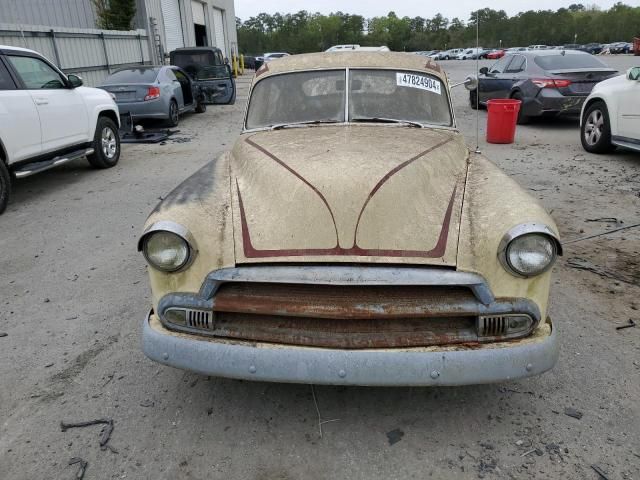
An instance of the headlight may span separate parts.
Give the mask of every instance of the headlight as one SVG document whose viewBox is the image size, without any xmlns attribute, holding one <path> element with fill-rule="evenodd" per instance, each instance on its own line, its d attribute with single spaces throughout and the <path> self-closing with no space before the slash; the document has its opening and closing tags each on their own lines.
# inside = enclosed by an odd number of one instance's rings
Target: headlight
<svg viewBox="0 0 640 480">
<path fill-rule="evenodd" d="M 544 273 L 553 265 L 559 253 L 558 249 L 559 243 L 552 231 L 545 226 L 540 226 L 533 224 L 519 225 L 504 236 L 498 253 L 500 260 L 505 268 L 516 276 L 531 277 Z"/>
<path fill-rule="evenodd" d="M 169 222 L 160 222 L 150 227 L 140 240 L 139 247 L 147 261 L 153 267 L 164 272 L 176 272 L 183 269 L 190 263 L 194 256 L 195 251 L 189 238 L 191 237 L 188 231 L 182 226 Z"/>
</svg>

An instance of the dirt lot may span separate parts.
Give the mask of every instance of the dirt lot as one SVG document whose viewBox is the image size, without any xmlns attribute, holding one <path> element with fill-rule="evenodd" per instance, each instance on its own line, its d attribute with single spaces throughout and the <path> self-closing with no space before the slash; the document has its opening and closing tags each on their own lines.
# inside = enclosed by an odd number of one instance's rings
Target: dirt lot
<svg viewBox="0 0 640 480">
<path fill-rule="evenodd" d="M 243 77 L 237 106 L 210 107 L 206 114 L 186 116 L 180 127 L 181 133 L 163 145 L 125 146 L 120 166 L 109 171 L 93 171 L 82 161 L 16 183 L 13 201 L 0 221 L 0 331 L 8 335 L 0 338 L 0 478 L 5 479 L 73 479 L 79 465 L 67 465 L 72 456 L 89 461 L 85 479 L 221 479 L 290 480 L 294 479 L 521 478 L 598 479 L 591 465 L 598 465 L 610 480 L 640 478 L 640 228 L 567 245 L 555 272 L 551 313 L 562 333 L 562 353 L 554 371 L 533 379 L 503 384 L 457 388 L 314 388 L 323 420 L 337 420 L 323 425 L 322 439 L 310 386 L 255 383 L 209 378 L 160 366 L 146 359 L 140 349 L 140 326 L 150 302 L 144 261 L 134 248 L 142 223 L 162 195 L 232 144 L 239 131 L 248 81 Z M 586 154 L 580 146 L 576 119 L 561 119 L 519 127 L 515 145 L 505 146 L 479 144 L 483 152 L 538 197 L 557 220 L 564 241 L 640 222 L 640 154 L 625 151 L 599 157 Z M 115 422 L 109 450 L 100 450 L 100 426 L 61 431 L 60 423 L 107 417 Z M 474 148 L 475 117 L 463 88 L 453 93 L 460 127 Z M 445 65 L 453 80 L 462 80 L 474 68 L 473 62 L 449 62 Z M 568 266 L 578 258 L 591 263 L 604 276 Z M 622 71 L 635 61 L 630 57 L 607 60 Z M 616 331 L 632 317 L 639 327 Z M 566 415 L 567 407 L 582 413 L 581 419 Z M 481 138 L 487 113 L 480 112 Z"/>
</svg>

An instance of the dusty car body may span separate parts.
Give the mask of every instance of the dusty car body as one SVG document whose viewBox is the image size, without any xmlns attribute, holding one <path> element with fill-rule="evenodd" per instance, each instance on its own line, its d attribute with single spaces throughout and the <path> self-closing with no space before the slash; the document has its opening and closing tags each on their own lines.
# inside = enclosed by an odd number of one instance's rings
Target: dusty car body
<svg viewBox="0 0 640 480">
<path fill-rule="evenodd" d="M 362 385 L 459 385 L 502 381 L 543 373 L 555 364 L 558 354 L 557 332 L 547 314 L 552 262 L 561 249 L 554 221 L 534 199 L 484 157 L 470 153 L 456 128 L 447 79 L 440 67 L 429 59 L 410 54 L 345 52 L 341 55 L 313 54 L 288 57 L 261 67 L 253 81 L 243 131 L 232 150 L 201 169 L 164 199 L 149 216 L 138 246 L 148 260 L 153 306 L 143 324 L 143 352 L 160 363 L 209 375 L 267 381 Z M 535 238 L 553 251 L 553 257 L 534 275 L 521 275 L 510 264 L 513 242 Z M 286 123 L 285 116 L 300 115 Z M 403 119 L 389 117 L 403 112 Z"/>
</svg>

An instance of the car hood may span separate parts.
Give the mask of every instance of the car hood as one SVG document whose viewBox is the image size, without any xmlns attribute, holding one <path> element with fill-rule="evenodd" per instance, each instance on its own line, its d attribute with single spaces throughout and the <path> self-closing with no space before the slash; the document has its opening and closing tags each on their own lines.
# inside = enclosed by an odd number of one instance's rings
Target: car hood
<svg viewBox="0 0 640 480">
<path fill-rule="evenodd" d="M 318 126 L 269 131 L 242 135 L 233 148 L 230 161 L 230 170 L 236 263 L 285 262 L 341 262 L 402 263 L 455 266 L 456 261 L 461 209 L 467 168 L 468 151 L 460 134 L 452 130 L 427 128 L 421 129 L 387 125 L 354 125 L 350 126 Z"/>
</svg>

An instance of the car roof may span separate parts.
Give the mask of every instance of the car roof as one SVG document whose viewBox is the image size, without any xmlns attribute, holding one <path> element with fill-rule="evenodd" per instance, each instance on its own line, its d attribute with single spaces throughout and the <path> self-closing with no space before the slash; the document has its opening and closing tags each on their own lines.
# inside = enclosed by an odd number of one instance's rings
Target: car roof
<svg viewBox="0 0 640 480">
<path fill-rule="evenodd" d="M 565 49 L 546 49 L 542 50 L 535 50 L 521 51 L 517 53 L 526 57 L 539 57 L 546 56 L 563 55 L 563 51 L 565 55 L 590 55 L 589 53 L 576 50 Z"/>
<path fill-rule="evenodd" d="M 0 45 L 0 52 L 7 51 L 14 51 L 30 53 L 40 55 L 39 53 L 33 50 L 19 47 L 4 45 Z"/>
<path fill-rule="evenodd" d="M 170 53 L 178 52 L 183 53 L 193 52 L 212 51 L 221 51 L 218 47 L 208 46 L 205 46 L 201 47 L 185 47 L 177 48 L 171 51 Z"/>
<path fill-rule="evenodd" d="M 431 59 L 411 53 L 386 51 L 366 52 L 356 50 L 343 52 L 339 55 L 324 52 L 287 56 L 266 64 L 257 72 L 257 76 L 264 76 L 293 71 L 327 69 L 358 68 L 375 68 L 413 70 L 424 71 L 437 76 L 446 83 L 446 78 L 440 66 Z"/>
</svg>

